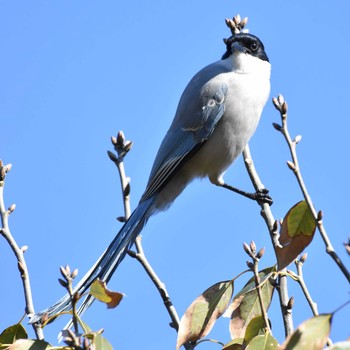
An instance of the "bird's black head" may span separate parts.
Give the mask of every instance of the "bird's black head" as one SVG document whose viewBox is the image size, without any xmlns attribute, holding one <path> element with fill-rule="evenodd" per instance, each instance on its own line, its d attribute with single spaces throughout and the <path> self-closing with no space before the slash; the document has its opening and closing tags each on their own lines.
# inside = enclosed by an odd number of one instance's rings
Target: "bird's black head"
<svg viewBox="0 0 350 350">
<path fill-rule="evenodd" d="M 263 43 L 261 42 L 259 38 L 251 34 L 245 33 L 239 33 L 232 36 L 225 41 L 226 45 L 226 51 L 222 58 L 225 59 L 231 56 L 235 50 L 238 50 L 259 58 L 262 60 L 269 62 L 268 56 L 265 52 Z"/>
</svg>

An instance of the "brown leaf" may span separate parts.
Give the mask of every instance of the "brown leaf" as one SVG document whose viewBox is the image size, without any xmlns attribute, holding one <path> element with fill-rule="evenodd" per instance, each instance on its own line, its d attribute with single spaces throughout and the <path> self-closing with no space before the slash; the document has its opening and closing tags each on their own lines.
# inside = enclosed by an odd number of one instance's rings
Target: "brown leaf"
<svg viewBox="0 0 350 350">
<path fill-rule="evenodd" d="M 124 294 L 117 292 L 110 291 L 110 290 L 106 288 L 106 283 L 98 279 L 97 279 L 91 285 L 89 293 L 94 297 L 100 301 L 105 303 L 106 304 L 108 308 L 114 308 L 119 305 L 120 302 L 124 296 Z"/>
<path fill-rule="evenodd" d="M 212 286 L 205 291 L 197 298 L 190 305 L 181 319 L 179 327 L 176 349 L 178 349 L 184 344 L 190 341 L 196 341 L 201 338 L 206 336 L 210 331 L 214 325 L 216 320 L 221 316 L 227 307 L 231 299 L 233 291 L 233 280 L 229 281 L 225 281 L 217 283 Z"/>
<path fill-rule="evenodd" d="M 290 209 L 283 220 L 279 242 L 283 247 L 281 248 L 277 247 L 276 251 L 278 263 L 278 270 L 281 270 L 290 264 L 310 243 L 313 239 L 316 227 L 316 222 L 305 200 L 299 202 Z"/>
<path fill-rule="evenodd" d="M 234 304 L 233 311 L 231 315 L 230 328 L 231 339 L 239 338 L 244 337 L 247 327 L 251 320 L 257 316 L 261 316 L 261 309 L 256 288 L 255 288 L 243 294 L 242 294 L 237 298 L 235 298 L 232 304 Z M 265 283 L 260 285 L 262 297 L 265 309 L 267 311 L 271 302 L 274 289 L 270 282 L 266 279 Z"/>
</svg>

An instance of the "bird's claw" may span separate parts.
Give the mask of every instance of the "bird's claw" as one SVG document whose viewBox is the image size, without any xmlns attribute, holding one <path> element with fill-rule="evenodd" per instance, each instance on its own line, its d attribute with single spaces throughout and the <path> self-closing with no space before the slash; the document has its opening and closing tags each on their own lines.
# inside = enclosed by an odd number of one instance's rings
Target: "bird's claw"
<svg viewBox="0 0 350 350">
<path fill-rule="evenodd" d="M 255 196 L 256 194 L 256 200 L 259 204 L 266 203 L 271 206 L 273 203 L 273 202 L 272 198 L 268 195 L 269 191 L 268 189 L 264 188 L 265 189 L 260 189 L 256 191 Z"/>
</svg>

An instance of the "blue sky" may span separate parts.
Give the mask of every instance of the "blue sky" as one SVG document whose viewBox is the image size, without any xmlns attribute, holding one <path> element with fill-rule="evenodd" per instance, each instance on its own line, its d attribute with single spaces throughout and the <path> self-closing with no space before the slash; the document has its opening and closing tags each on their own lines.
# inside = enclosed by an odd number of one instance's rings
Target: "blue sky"
<svg viewBox="0 0 350 350">
<path fill-rule="evenodd" d="M 130 2 L 59 1 L 1 1 L 0 6 L 0 159 L 14 166 L 6 181 L 5 198 L 7 204 L 16 203 L 17 209 L 10 219 L 11 230 L 19 245 L 30 246 L 26 254 L 37 312 L 48 306 L 64 293 L 57 281 L 60 265 L 78 266 L 81 277 L 102 252 L 121 226 L 115 219 L 123 213 L 117 170 L 107 157 L 111 136 L 122 130 L 135 144 L 125 163 L 132 188 L 132 208 L 136 205 L 144 189 L 156 151 L 173 117 L 180 95 L 190 78 L 202 67 L 219 59 L 226 49 L 221 39 L 230 35 L 223 20 L 238 13 L 249 18 L 248 28 L 263 41 L 272 65 L 271 97 L 283 92 L 290 106 L 289 122 L 291 135 L 303 135 L 298 151 L 304 178 L 317 208 L 323 210 L 325 226 L 337 251 L 345 263 L 350 263 L 342 245 L 349 235 L 348 156 L 350 126 L 348 104 L 350 92 L 348 2 L 281 1 L 159 1 L 145 2 L 137 0 Z M 258 247 L 267 247 L 260 268 L 273 265 L 275 261 L 266 228 L 255 203 L 216 187 L 205 180 L 192 183 L 169 210 L 152 218 L 143 233 L 144 248 L 153 266 L 165 284 L 180 316 L 194 298 L 213 283 L 231 278 L 246 268 L 242 242 L 255 241 Z M 120 306 L 112 311 L 95 302 L 84 318 L 93 329 L 104 328 L 106 336 L 116 348 L 166 349 L 175 347 L 176 334 L 168 325 L 170 320 L 155 289 L 136 261 L 127 257 L 108 286 L 127 295 Z M 285 164 L 290 157 L 284 139 L 270 126 L 280 118 L 269 101 L 250 147 L 258 172 L 274 200 L 272 210 L 276 218 L 283 217 L 289 208 L 302 198 L 294 177 Z M 326 252 L 318 233 L 307 250 L 309 257 L 304 267 L 305 280 L 321 312 L 331 312 L 348 299 L 348 284 Z M 0 274 L 3 286 L 0 301 L 0 329 L 21 319 L 24 307 L 21 285 L 14 257 L 3 238 L 0 242 Z M 225 176 L 226 182 L 247 190 L 252 189 L 242 161 L 238 159 Z M 290 280 L 290 295 L 295 296 L 294 317 L 296 325 L 312 315 L 296 283 Z M 349 335 L 349 307 L 335 315 L 332 334 L 334 340 L 346 339 Z M 276 295 L 270 313 L 274 335 L 282 342 L 283 330 Z M 229 341 L 228 320 L 219 321 L 210 336 L 224 342 Z M 48 340 L 53 342 L 63 322 L 45 328 Z M 202 344 L 200 349 L 216 348 L 214 344 Z M 238 282 L 237 291 L 246 281 L 247 276 Z"/>
</svg>

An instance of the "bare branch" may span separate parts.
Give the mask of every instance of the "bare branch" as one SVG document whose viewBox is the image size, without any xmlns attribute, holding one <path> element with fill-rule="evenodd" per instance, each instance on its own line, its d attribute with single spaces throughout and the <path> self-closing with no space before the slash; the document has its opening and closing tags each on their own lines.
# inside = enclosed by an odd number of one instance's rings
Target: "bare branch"
<svg viewBox="0 0 350 350">
<path fill-rule="evenodd" d="M 296 136 L 293 141 L 289 133 L 287 121 L 288 114 L 288 105 L 281 94 L 277 98 L 273 98 L 273 104 L 280 113 L 282 124 L 278 130 L 281 132 L 285 139 L 289 148 L 292 160 L 287 162 L 288 166 L 293 172 L 298 182 L 299 186 L 316 222 L 318 230 L 320 233 L 326 247 L 326 251 L 333 259 L 349 282 L 350 282 L 350 273 L 336 252 L 333 246 L 323 225 L 322 216 L 322 212 L 317 212 L 317 211 L 308 192 L 302 176 L 296 150 L 296 145 L 301 141 L 301 136 Z"/>
<path fill-rule="evenodd" d="M 12 164 L 4 165 L 0 159 L 0 210 L 1 224 L 0 233 L 5 239 L 8 243 L 16 257 L 21 278 L 24 292 L 25 302 L 26 306 L 25 311 L 28 316 L 34 314 L 35 314 L 31 288 L 29 274 L 24 256 L 24 252 L 26 251 L 28 247 L 24 246 L 20 248 L 11 233 L 8 220 L 9 216 L 14 212 L 16 206 L 13 204 L 6 210 L 4 199 L 4 192 L 5 180 L 6 174 L 11 170 Z M 44 338 L 43 331 L 38 324 L 32 324 L 33 328 L 36 335 L 37 339 L 41 340 Z"/>
</svg>

